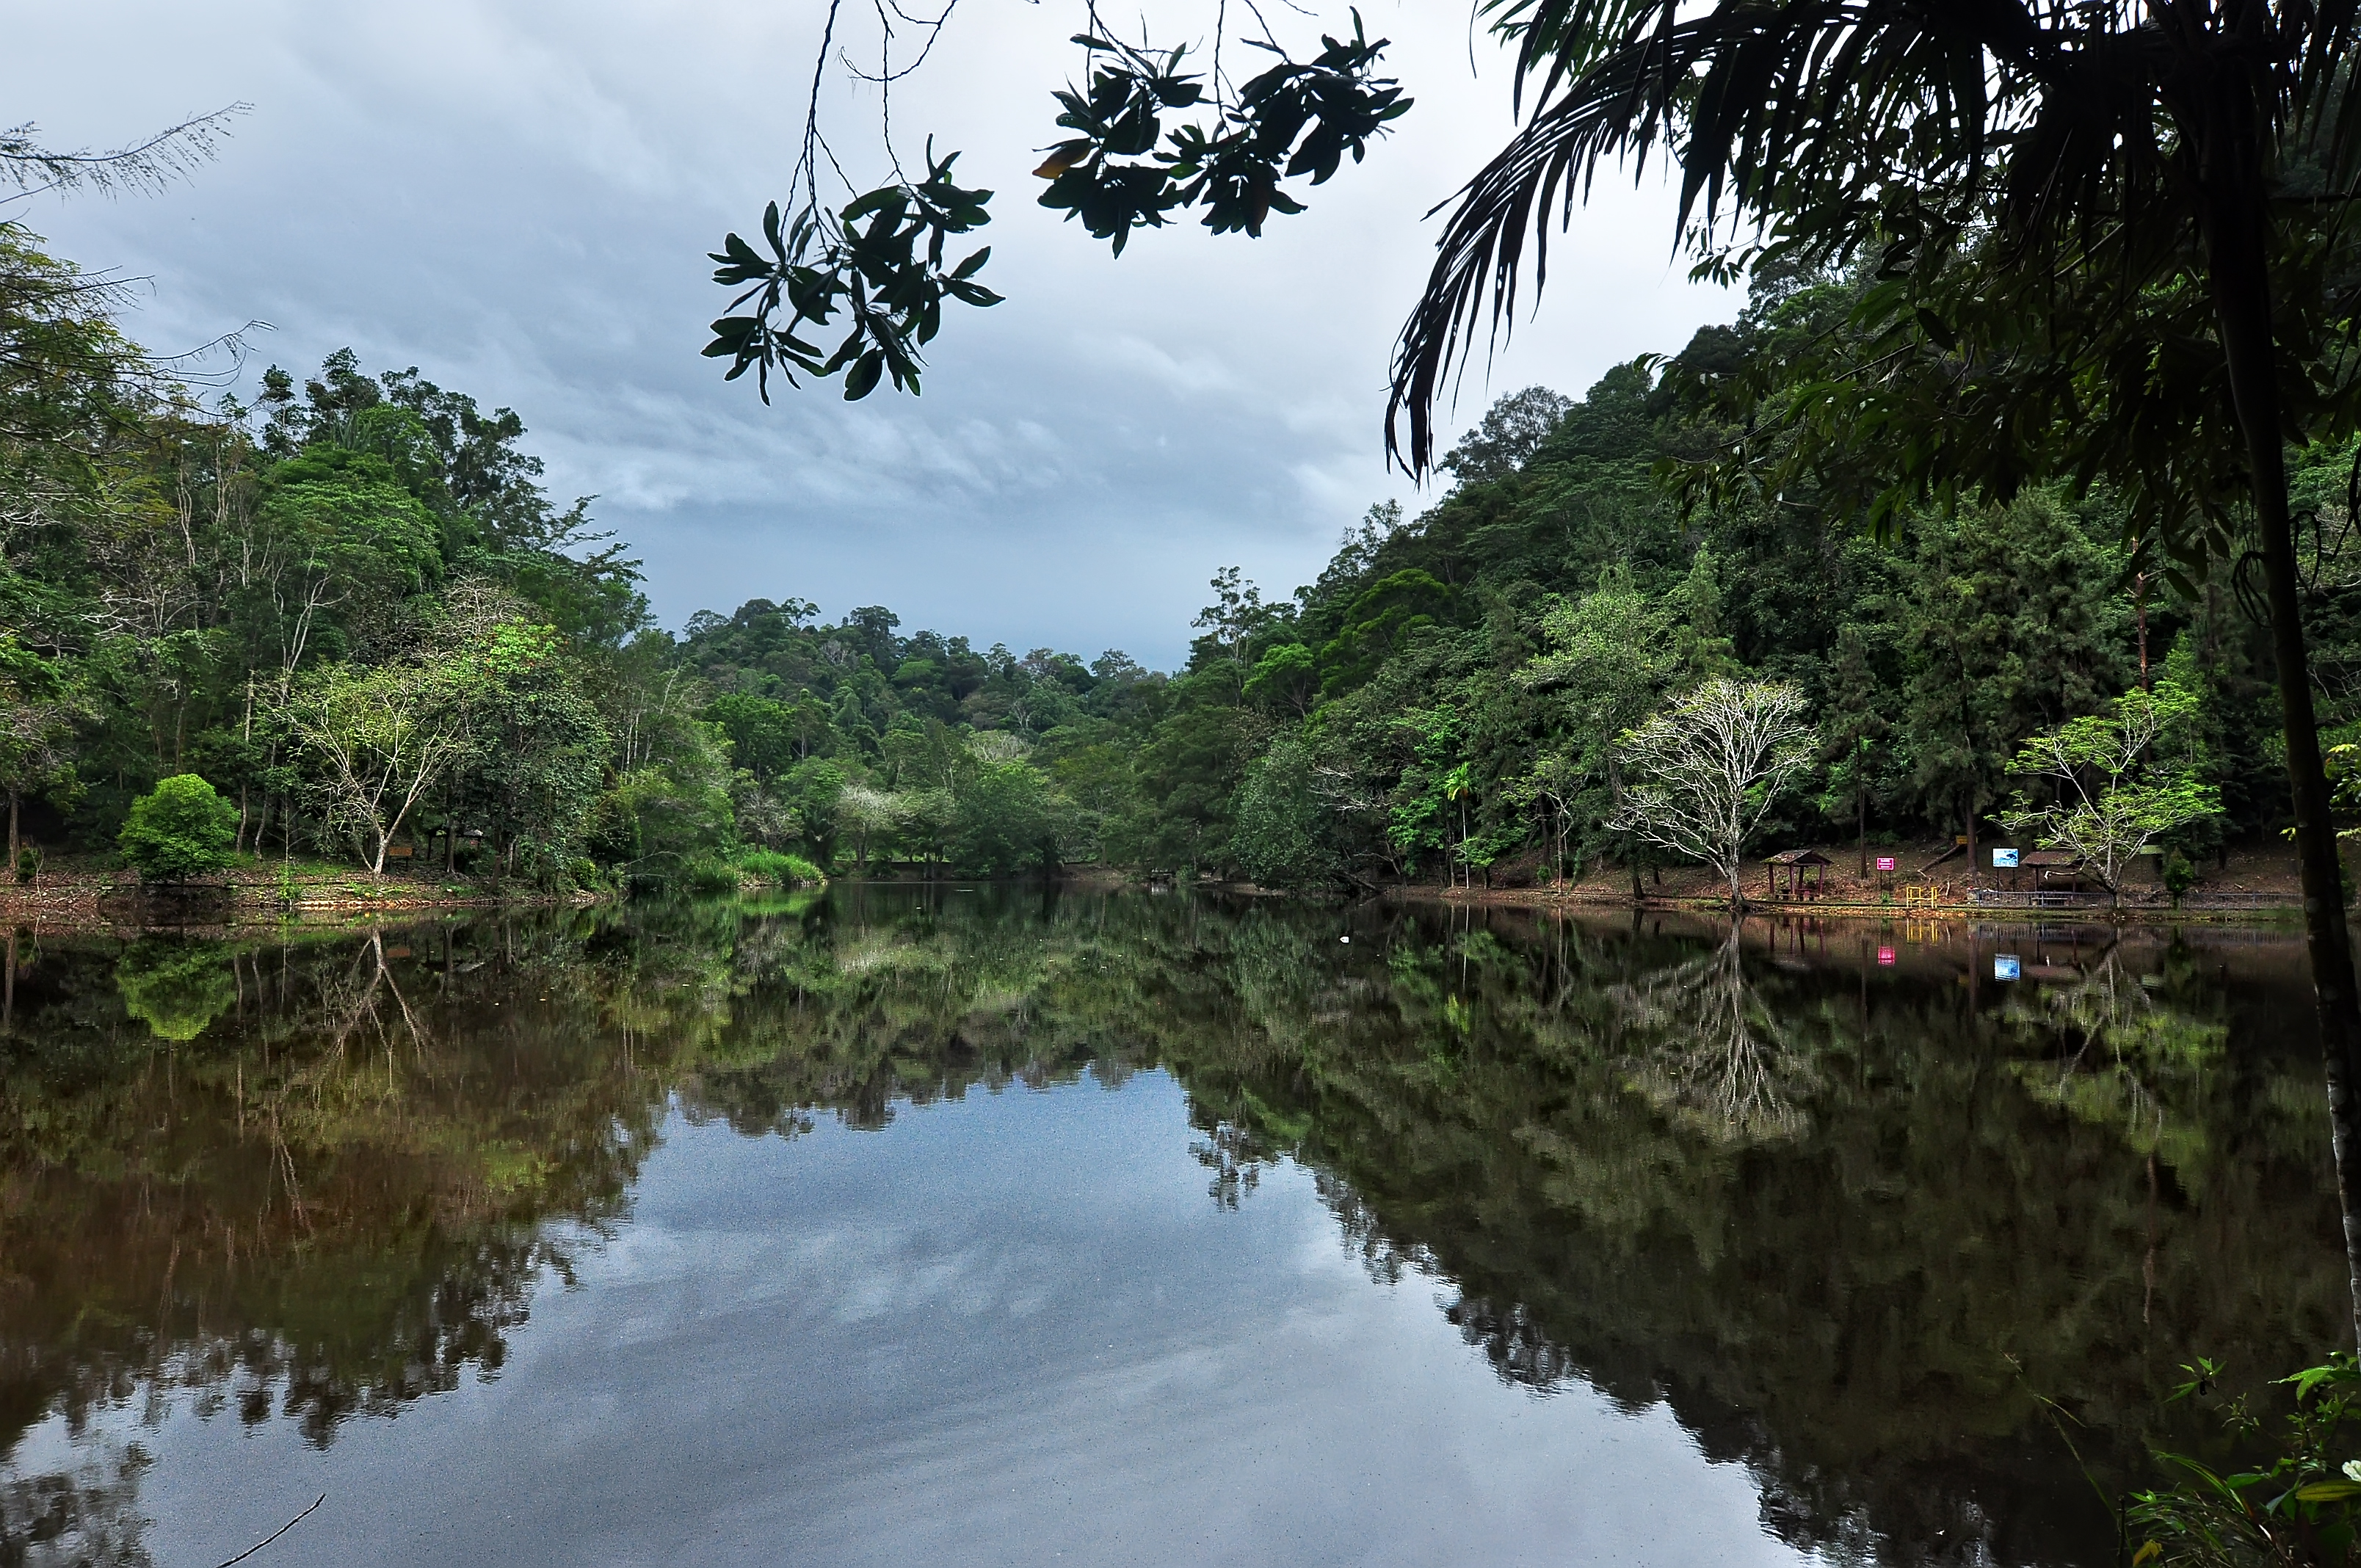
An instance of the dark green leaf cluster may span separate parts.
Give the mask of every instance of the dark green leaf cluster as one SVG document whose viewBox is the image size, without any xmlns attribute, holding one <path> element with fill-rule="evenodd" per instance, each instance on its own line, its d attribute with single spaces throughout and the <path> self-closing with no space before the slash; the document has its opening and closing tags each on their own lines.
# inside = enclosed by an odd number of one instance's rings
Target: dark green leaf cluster
<svg viewBox="0 0 2361 1568">
<path fill-rule="evenodd" d="M 767 256 L 733 232 L 712 256 L 717 284 L 742 291 L 730 301 L 730 313 L 714 322 L 705 356 L 730 359 L 727 380 L 754 368 L 764 401 L 774 369 L 794 385 L 796 370 L 824 379 L 845 370 L 844 396 L 849 401 L 864 397 L 889 376 L 896 389 L 918 392 L 922 348 L 939 330 L 945 300 L 988 307 L 1002 298 L 974 280 L 991 255 L 989 246 L 947 264 L 948 239 L 983 226 L 992 192 L 961 188 L 951 178 L 956 151 L 936 159 L 929 143 L 925 180 L 883 185 L 832 214 L 813 202 L 787 219 L 774 201 L 764 209 L 762 235 Z M 846 334 L 831 351 L 798 336 L 803 326 L 829 327 L 842 313 Z"/>
<path fill-rule="evenodd" d="M 1314 186 L 1333 177 L 1346 155 L 1360 162 L 1369 143 L 1412 105 L 1396 82 L 1373 75 L 1389 40 L 1368 41 L 1356 10 L 1350 40 L 1323 36 L 1323 50 L 1310 61 L 1281 60 L 1244 84 L 1233 103 L 1220 104 L 1212 127 L 1186 120 L 1166 134 L 1163 115 L 1197 107 L 1205 99 L 1202 79 L 1182 73 L 1185 47 L 1159 55 L 1091 34 L 1072 39 L 1106 61 L 1094 67 L 1087 91 L 1071 88 L 1057 93 L 1060 126 L 1081 134 L 1054 146 L 1036 173 L 1050 181 L 1038 203 L 1077 220 L 1120 255 L 1133 229 L 1161 226 L 1173 213 L 1202 206 L 1204 225 L 1215 233 L 1240 232 L 1258 237 L 1270 213 L 1299 214 L 1304 207 L 1283 189 L 1281 181 L 1308 175 Z"/>
<path fill-rule="evenodd" d="M 2361 1420 L 2361 1375 L 2349 1353 L 2282 1380 L 2294 1393 L 2279 1431 L 2270 1434 L 2242 1397 L 2227 1401 L 2221 1413 L 2232 1440 L 2241 1449 L 2266 1448 L 2268 1461 L 2233 1468 L 2179 1453 L 2157 1454 L 2172 1484 L 2135 1494 L 2125 1510 L 2126 1531 L 2138 1544 L 2128 1560 L 2138 1568 L 2201 1563 L 2208 1568 L 2241 1568 L 2246 1564 L 2349 1564 L 2360 1556 L 2361 1461 L 2355 1461 L 2353 1430 Z M 2182 1368 L 2187 1379 L 2172 1392 L 2171 1403 L 2203 1401 L 2223 1377 L 2221 1365 L 2202 1358 Z"/>
</svg>

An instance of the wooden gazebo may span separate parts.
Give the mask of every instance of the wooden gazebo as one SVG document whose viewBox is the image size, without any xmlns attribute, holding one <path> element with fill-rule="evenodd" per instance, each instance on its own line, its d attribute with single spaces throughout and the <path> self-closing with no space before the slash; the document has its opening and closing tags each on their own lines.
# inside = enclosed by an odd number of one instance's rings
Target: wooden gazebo
<svg viewBox="0 0 2361 1568">
<path fill-rule="evenodd" d="M 2036 872 L 2036 888 L 2062 883 L 2079 891 L 2081 883 L 2081 857 L 2067 850 L 2037 850 L 2024 853 L 2019 860 L 2022 868 Z"/>
<path fill-rule="evenodd" d="M 1795 849 L 1780 851 L 1766 858 L 1764 864 L 1766 875 L 1765 898 L 1779 897 L 1778 883 L 1784 870 L 1786 885 L 1785 895 L 1790 898 L 1818 896 L 1826 893 L 1826 873 L 1831 861 L 1813 849 Z M 1816 882 L 1810 874 L 1816 867 L 1817 872 Z"/>
</svg>

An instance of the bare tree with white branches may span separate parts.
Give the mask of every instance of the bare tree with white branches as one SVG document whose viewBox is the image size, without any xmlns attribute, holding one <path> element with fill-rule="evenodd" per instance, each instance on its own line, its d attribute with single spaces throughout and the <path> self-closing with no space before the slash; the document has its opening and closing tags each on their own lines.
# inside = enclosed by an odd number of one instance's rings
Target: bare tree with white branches
<svg viewBox="0 0 2361 1568">
<path fill-rule="evenodd" d="M 1727 882 L 1732 911 L 1742 908 L 1741 863 L 1745 842 L 1784 789 L 1809 764 L 1814 732 L 1801 718 L 1806 700 L 1795 685 L 1716 679 L 1705 684 L 1619 740 L 1627 783 L 1613 826 L 1681 856 L 1710 864 Z"/>
</svg>

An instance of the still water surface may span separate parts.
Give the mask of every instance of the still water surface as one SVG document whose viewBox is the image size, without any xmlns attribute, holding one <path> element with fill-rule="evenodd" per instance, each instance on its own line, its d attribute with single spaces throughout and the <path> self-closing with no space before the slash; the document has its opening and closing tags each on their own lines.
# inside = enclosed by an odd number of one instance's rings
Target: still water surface
<svg viewBox="0 0 2361 1568">
<path fill-rule="evenodd" d="M 2213 1354 L 2246 1387 L 2335 1344 L 2344 1288 L 2298 946 L 2266 935 L 1751 926 L 1734 946 L 1709 927 L 1460 912 L 856 890 L 819 898 L 237 942 L 18 936 L 0 1047 L 0 1561 L 216 1564 L 327 1497 L 251 1563 L 2107 1563 L 2115 1543 L 2099 1492 L 2140 1480 L 2144 1441 L 2204 1442 L 2209 1431 L 2160 1408 L 2183 1360 Z M 2046 1396 L 2078 1423 L 2087 1480 L 2043 1413 Z"/>
</svg>

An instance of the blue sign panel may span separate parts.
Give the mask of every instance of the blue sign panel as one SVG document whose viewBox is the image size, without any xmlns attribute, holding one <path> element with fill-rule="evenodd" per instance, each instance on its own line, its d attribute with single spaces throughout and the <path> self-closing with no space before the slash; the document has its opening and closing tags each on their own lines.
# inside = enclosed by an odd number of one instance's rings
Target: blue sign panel
<svg viewBox="0 0 2361 1568">
<path fill-rule="evenodd" d="M 1993 850 L 1993 864 L 1995 869 L 2016 869 L 2019 865 L 2019 850 L 2013 848 L 1997 848 Z"/>
<path fill-rule="evenodd" d="M 2015 981 L 2020 979 L 2020 958 L 2015 955 L 1996 955 L 1993 961 L 1993 979 L 2000 981 Z"/>
</svg>

